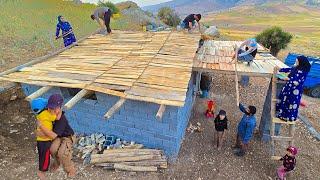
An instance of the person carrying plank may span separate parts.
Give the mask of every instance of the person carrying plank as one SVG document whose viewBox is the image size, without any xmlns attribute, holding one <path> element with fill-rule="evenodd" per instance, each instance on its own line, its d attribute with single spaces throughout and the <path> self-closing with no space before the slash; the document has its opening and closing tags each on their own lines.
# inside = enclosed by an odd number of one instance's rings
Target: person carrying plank
<svg viewBox="0 0 320 180">
<path fill-rule="evenodd" d="M 56 40 L 57 40 L 62 37 L 64 41 L 64 46 L 66 47 L 76 42 L 77 41 L 75 35 L 74 35 L 72 27 L 69 22 L 66 21 L 62 15 L 58 16 L 58 24 L 56 26 Z M 58 35 L 60 34 L 60 30 L 62 31 L 62 35 Z"/>
<path fill-rule="evenodd" d="M 111 17 L 112 13 L 110 9 L 107 7 L 101 7 L 96 9 L 95 9 L 92 15 L 91 14 L 91 19 L 94 20 L 96 20 L 101 27 L 103 27 L 105 25 L 108 33 L 111 33 L 110 22 Z M 104 22 L 104 25 L 102 24 L 101 20 L 105 21 Z"/>
</svg>

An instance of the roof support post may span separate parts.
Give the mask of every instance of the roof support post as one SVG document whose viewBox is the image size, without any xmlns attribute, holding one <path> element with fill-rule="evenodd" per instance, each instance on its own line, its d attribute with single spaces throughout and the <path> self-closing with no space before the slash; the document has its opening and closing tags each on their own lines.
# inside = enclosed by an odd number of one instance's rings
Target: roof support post
<svg viewBox="0 0 320 180">
<path fill-rule="evenodd" d="M 47 87 L 43 87 L 33 93 L 24 99 L 27 99 L 25 100 L 30 101 L 36 98 L 37 98 L 47 92 L 53 87 L 50 86 L 45 86 Z"/>
<path fill-rule="evenodd" d="M 164 112 L 166 108 L 166 106 L 162 104 L 163 105 L 160 105 L 159 109 L 156 115 L 157 120 L 161 120 L 163 116 Z"/>
<path fill-rule="evenodd" d="M 70 109 L 79 101 L 85 96 L 91 93 L 92 93 L 92 91 L 88 91 L 88 90 L 83 89 L 79 92 L 70 100 L 64 105 L 64 109 L 68 110 Z"/>
<path fill-rule="evenodd" d="M 118 111 L 125 102 L 127 100 L 124 98 L 120 98 L 116 104 L 112 107 L 110 108 L 108 112 L 103 116 L 107 119 L 111 118 L 114 113 Z"/>
</svg>

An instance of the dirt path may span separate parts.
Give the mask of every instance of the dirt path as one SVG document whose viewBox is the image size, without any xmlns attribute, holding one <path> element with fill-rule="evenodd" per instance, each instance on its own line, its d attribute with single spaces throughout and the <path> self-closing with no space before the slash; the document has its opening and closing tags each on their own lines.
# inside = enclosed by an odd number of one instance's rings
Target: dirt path
<svg viewBox="0 0 320 180">
<path fill-rule="evenodd" d="M 221 107 L 226 110 L 231 123 L 224 148 L 219 152 L 212 146 L 213 134 L 213 121 L 203 118 L 203 100 L 198 100 L 194 108 L 193 116 L 190 122 L 195 123 L 200 122 L 205 129 L 203 133 L 187 133 L 178 158 L 176 162 L 170 165 L 168 169 L 162 172 L 152 173 L 143 173 L 121 172 L 109 171 L 93 167 L 84 167 L 78 159 L 76 165 L 78 169 L 77 179 L 83 180 L 94 179 L 132 179 L 143 180 L 182 179 L 199 180 L 216 179 L 220 180 L 227 179 L 246 179 L 250 180 L 263 179 L 271 179 L 275 177 L 275 168 L 281 164 L 270 159 L 268 154 L 269 146 L 261 142 L 256 135 L 251 145 L 249 154 L 243 158 L 235 157 L 232 152 L 231 146 L 233 145 L 236 132 L 236 127 L 241 115 L 235 104 L 234 82 L 232 76 L 214 76 L 215 82 L 212 89 L 212 95 L 219 104 L 218 111 Z M 35 173 L 37 169 L 37 160 L 35 152 L 35 147 L 34 136 L 32 132 L 35 126 L 33 117 L 30 113 L 28 105 L 23 99 L 23 94 L 18 90 L 17 90 L 0 95 L 0 120 L 1 124 L 0 131 L 0 172 L 2 179 L 11 180 L 22 179 L 26 180 L 36 179 Z M 320 142 L 316 141 L 307 131 L 301 123 L 298 123 L 296 133 L 296 144 L 300 151 L 297 157 L 297 168 L 290 179 L 315 180 L 320 176 Z M 260 118 L 264 96 L 266 80 L 259 78 L 251 79 L 251 83 L 250 87 L 245 89 L 240 88 L 242 102 L 256 105 L 258 108 L 258 121 Z M 66 177 L 61 168 L 56 174 L 48 173 L 49 179 L 65 179 Z M 12 94 L 18 94 L 18 99 L 14 101 L 9 100 Z"/>
</svg>

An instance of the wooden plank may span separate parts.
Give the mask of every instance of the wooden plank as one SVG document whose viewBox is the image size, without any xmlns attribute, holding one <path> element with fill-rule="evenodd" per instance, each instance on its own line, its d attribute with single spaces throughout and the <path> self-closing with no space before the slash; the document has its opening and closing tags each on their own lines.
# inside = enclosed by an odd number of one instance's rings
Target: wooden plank
<svg viewBox="0 0 320 180">
<path fill-rule="evenodd" d="M 282 124 L 295 125 L 296 124 L 295 121 L 284 121 L 278 118 L 273 118 L 272 121 L 274 123 Z"/>
<path fill-rule="evenodd" d="M 50 86 L 45 86 L 47 87 L 43 87 L 38 90 L 25 98 L 27 101 L 30 101 L 40 96 L 49 91 L 52 87 Z"/>
<path fill-rule="evenodd" d="M 279 141 L 292 141 L 293 139 L 293 137 L 289 137 L 277 136 L 271 136 L 272 140 Z"/>
<path fill-rule="evenodd" d="M 108 119 L 111 117 L 112 117 L 113 114 L 118 111 L 125 102 L 127 100 L 124 98 L 120 98 L 120 100 L 111 108 L 109 110 L 104 116 L 107 120 Z"/>
<path fill-rule="evenodd" d="M 67 110 L 71 109 L 71 108 L 85 96 L 91 93 L 92 93 L 92 91 L 88 91 L 88 90 L 83 89 L 79 92 L 71 99 L 64 105 L 64 108 Z"/>
<path fill-rule="evenodd" d="M 153 166 L 132 166 L 119 163 L 115 163 L 117 164 L 114 164 L 114 168 L 120 170 L 128 171 L 141 172 L 155 172 L 157 171 L 157 167 Z"/>
<path fill-rule="evenodd" d="M 185 102 L 183 101 L 167 100 L 160 99 L 149 97 L 144 96 L 140 96 L 128 94 L 127 93 L 125 97 L 128 99 L 132 99 L 133 100 L 149 102 L 159 104 L 161 105 L 162 104 L 170 106 L 176 106 L 183 107 Z"/>
</svg>

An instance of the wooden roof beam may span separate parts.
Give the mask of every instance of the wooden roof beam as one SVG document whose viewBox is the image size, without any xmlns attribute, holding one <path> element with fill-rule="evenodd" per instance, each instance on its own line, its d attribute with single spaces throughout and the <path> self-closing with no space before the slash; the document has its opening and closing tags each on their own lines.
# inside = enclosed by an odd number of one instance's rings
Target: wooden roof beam
<svg viewBox="0 0 320 180">
<path fill-rule="evenodd" d="M 157 120 L 161 120 L 163 116 L 164 112 L 166 108 L 166 106 L 162 104 L 163 105 L 160 105 L 159 109 L 156 115 Z"/>
<path fill-rule="evenodd" d="M 103 116 L 107 119 L 111 118 L 114 113 L 118 111 L 125 102 L 127 100 L 124 98 L 120 98 L 116 104 L 112 107 L 110 108 L 108 112 Z"/>
<path fill-rule="evenodd" d="M 53 87 L 50 86 L 45 86 L 47 87 L 43 87 L 33 93 L 25 98 L 25 100 L 30 101 L 37 98 L 47 92 Z"/>
<path fill-rule="evenodd" d="M 79 92 L 71 99 L 64 105 L 64 109 L 68 110 L 70 109 L 85 96 L 92 93 L 94 91 L 90 91 L 88 90 L 83 89 Z"/>
</svg>

